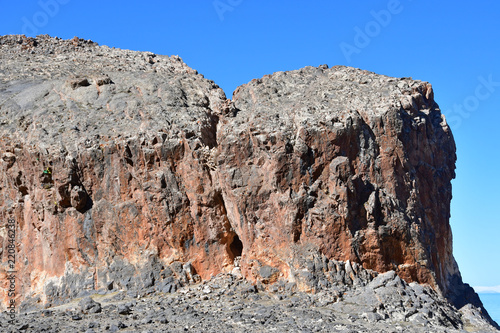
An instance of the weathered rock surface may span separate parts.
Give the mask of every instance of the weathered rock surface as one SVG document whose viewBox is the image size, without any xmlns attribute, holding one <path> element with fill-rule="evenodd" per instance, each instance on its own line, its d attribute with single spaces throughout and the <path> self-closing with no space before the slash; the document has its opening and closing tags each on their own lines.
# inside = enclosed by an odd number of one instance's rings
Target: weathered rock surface
<svg viewBox="0 0 500 333">
<path fill-rule="evenodd" d="M 398 79 L 346 67 L 310 67 L 290 72 L 279 72 L 239 87 L 229 101 L 221 89 L 174 56 L 170 57 L 111 48 L 76 38 L 68 41 L 48 37 L 0 36 L 0 241 L 6 249 L 7 232 L 4 226 L 9 216 L 17 221 L 17 296 L 26 311 L 37 305 L 59 305 L 71 298 L 121 290 L 137 290 L 168 293 L 224 272 L 239 276 L 270 290 L 284 283 L 293 283 L 295 290 L 319 293 L 339 284 L 354 287 L 378 282 L 377 272 L 393 272 L 404 281 L 428 285 L 458 308 L 469 305 L 468 315 L 479 323 L 488 317 L 474 291 L 463 282 L 452 254 L 449 205 L 456 158 L 453 136 L 438 108 L 430 84 L 406 78 Z M 366 308 L 376 307 L 375 298 L 387 299 L 387 304 L 402 302 L 394 295 L 363 291 Z M 441 307 L 460 329 L 465 318 L 443 302 Z M 391 314 L 380 309 L 363 316 L 373 321 Z M 7 271 L 5 250 L 1 255 L 0 279 Z M 87 299 L 80 307 L 99 308 Z M 414 283 L 410 295 L 417 295 L 421 287 Z M 127 315 L 131 308 L 123 305 L 120 311 Z M 1 290 L 0 297 L 7 301 L 6 289 Z M 433 318 L 416 316 L 419 323 Z"/>
<path fill-rule="evenodd" d="M 451 192 L 450 180 L 455 176 L 455 148 L 452 135 L 434 99 L 431 85 L 424 82 L 392 78 L 350 68 L 324 68 L 320 67 L 270 75 L 239 87 L 234 94 L 233 102 L 238 111 L 236 117 L 223 119 L 218 129 L 219 150 L 218 157 L 219 173 L 229 219 L 243 242 L 247 275 L 258 277 L 257 267 L 266 263 L 259 259 L 264 257 L 275 266 L 281 266 L 286 275 L 289 264 L 284 258 L 290 258 L 297 247 L 313 244 L 329 258 L 359 262 L 365 267 L 379 271 L 395 270 L 404 280 L 431 284 L 447 295 L 453 292 L 454 279 L 459 279 L 459 272 L 452 254 L 452 238 L 449 224 Z"/>
<path fill-rule="evenodd" d="M 215 135 L 218 115 L 226 110 L 228 103 L 221 89 L 185 65 L 179 58 L 112 49 L 81 40 L 64 41 L 43 37 L 35 40 L 4 36 L 2 40 L 1 89 L 2 203 L 3 216 L 15 216 L 18 226 L 19 293 L 40 295 L 43 301 L 53 302 L 59 296 L 75 296 L 81 290 L 107 288 L 111 283 L 115 288 L 146 287 L 159 281 L 162 263 L 192 260 L 197 272 L 206 278 L 219 272 L 233 260 L 227 249 L 234 236 L 224 210 L 221 192 L 213 185 L 210 166 L 211 151 L 217 144 Z"/>
</svg>

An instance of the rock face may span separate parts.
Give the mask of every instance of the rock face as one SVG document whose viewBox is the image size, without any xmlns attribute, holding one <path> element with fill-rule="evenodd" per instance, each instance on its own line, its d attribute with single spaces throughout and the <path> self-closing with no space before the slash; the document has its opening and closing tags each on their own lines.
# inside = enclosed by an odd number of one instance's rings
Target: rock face
<svg viewBox="0 0 500 333">
<path fill-rule="evenodd" d="M 404 281 L 428 284 L 458 307 L 471 303 L 482 307 L 473 289 L 463 284 L 452 253 L 452 238 L 449 223 L 452 180 L 456 161 L 453 137 L 437 105 L 430 84 L 406 78 L 397 79 L 347 67 L 310 67 L 290 72 L 279 72 L 239 87 L 230 101 L 219 87 L 183 63 L 180 58 L 110 48 L 77 38 L 68 41 L 47 37 L 4 36 L 0 38 L 0 217 L 0 243 L 7 245 L 6 218 L 15 218 L 17 229 L 18 300 L 56 304 L 83 291 L 143 288 L 177 289 L 177 283 L 195 282 L 223 272 L 232 272 L 265 286 L 281 281 L 293 282 L 299 290 L 316 292 L 332 283 L 328 261 L 348 261 L 375 272 L 395 271 Z"/>
<path fill-rule="evenodd" d="M 235 235 L 226 214 L 221 192 L 213 179 L 213 155 L 217 146 L 216 131 L 219 116 L 231 106 L 221 89 L 187 66 L 177 57 L 165 57 L 152 54 L 110 49 L 82 40 L 63 41 L 46 37 L 27 39 L 20 37 L 2 37 L 1 42 L 1 56 L 0 121 L 2 170 L 1 174 L 2 216 L 14 217 L 18 227 L 18 291 L 20 296 L 39 295 L 42 301 L 55 302 L 58 297 L 75 296 L 82 290 L 112 286 L 116 288 L 148 287 L 158 281 L 162 266 L 177 261 L 192 262 L 199 275 L 206 278 L 219 272 L 233 261 L 230 245 Z M 6 232 L 2 232 L 1 243 L 7 242 Z"/>
<path fill-rule="evenodd" d="M 450 180 L 454 177 L 455 149 L 451 133 L 434 100 L 431 85 L 406 79 L 399 80 L 349 68 L 306 68 L 298 71 L 271 75 L 238 88 L 233 99 L 238 112 L 236 117 L 222 123 L 218 132 L 221 183 L 229 219 L 243 240 L 246 267 L 259 266 L 260 257 L 269 258 L 274 266 L 289 265 L 282 259 L 289 257 L 293 248 L 313 244 L 329 258 L 361 262 L 364 267 L 379 271 L 396 270 L 405 280 L 431 284 L 447 292 L 449 278 L 459 273 L 452 256 L 451 231 L 448 223 L 451 194 Z"/>
<path fill-rule="evenodd" d="M 409 79 L 396 79 L 350 68 L 328 68 L 320 67 L 270 75 L 239 87 L 233 95 L 237 116 L 220 122 L 217 135 L 219 142 L 218 161 L 220 180 L 229 220 L 243 241 L 245 275 L 259 280 L 258 268 L 264 265 L 278 266 L 287 278 L 293 275 L 288 259 L 304 246 L 312 244 L 329 258 L 359 262 L 366 268 L 382 272 L 394 269 L 402 279 L 431 285 L 446 295 L 452 295 L 461 278 L 452 253 L 452 238 L 449 224 L 451 192 L 451 180 L 455 175 L 455 147 L 452 135 L 435 101 L 430 84 Z"/>
</svg>

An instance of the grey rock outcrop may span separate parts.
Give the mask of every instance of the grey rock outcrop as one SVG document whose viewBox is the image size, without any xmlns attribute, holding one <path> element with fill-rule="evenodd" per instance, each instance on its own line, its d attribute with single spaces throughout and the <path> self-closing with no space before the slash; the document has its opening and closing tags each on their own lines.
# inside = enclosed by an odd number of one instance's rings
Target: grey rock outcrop
<svg viewBox="0 0 500 333">
<path fill-rule="evenodd" d="M 59 306 L 76 297 L 118 293 L 126 303 L 102 305 L 102 314 L 82 313 L 99 307 L 86 298 L 70 319 L 77 323 L 109 313 L 140 318 L 131 299 L 144 296 L 154 300 L 157 293 L 177 293 L 224 273 L 237 285 L 230 295 L 218 294 L 221 299 L 239 294 L 249 299 L 263 297 L 263 293 L 288 293 L 291 307 L 312 297 L 301 292 L 308 292 L 340 301 L 326 310 L 311 311 L 315 323 L 335 313 L 352 312 L 352 318 L 382 325 L 379 329 L 402 322 L 420 327 L 460 329 L 492 322 L 472 288 L 463 283 L 453 255 L 450 224 L 451 179 L 455 176 L 455 144 L 450 130 L 436 103 L 431 84 L 406 78 L 393 78 L 347 67 L 308 67 L 295 71 L 274 73 L 237 88 L 231 101 L 217 85 L 183 63 L 180 58 L 111 48 L 81 39 L 64 40 L 48 37 L 2 36 L 0 40 L 0 215 L 16 220 L 19 302 L 26 313 L 41 306 Z M 276 305 L 272 321 L 263 305 L 258 310 L 258 320 L 245 311 L 230 324 L 248 327 L 249 321 L 275 322 L 282 305 Z M 122 319 L 105 324 L 109 330 L 125 329 L 133 324 Z M 185 300 L 185 316 L 190 317 L 198 304 Z M 164 318 L 141 317 L 145 327 Z M 0 244 L 8 242 L 5 228 L 0 228 Z M 213 288 L 204 286 L 200 298 L 209 297 Z M 7 300 L 7 294 L 0 289 L 0 299 Z M 299 328 L 282 322 L 280 327 Z M 212 315 L 213 303 L 205 312 Z M 7 273 L 2 265 L 0 278 Z"/>
</svg>

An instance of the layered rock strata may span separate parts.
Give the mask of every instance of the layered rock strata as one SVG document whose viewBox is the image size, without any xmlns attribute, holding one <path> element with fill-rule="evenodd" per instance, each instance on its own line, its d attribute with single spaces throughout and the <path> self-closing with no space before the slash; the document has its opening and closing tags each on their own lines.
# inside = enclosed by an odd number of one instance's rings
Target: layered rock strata
<svg viewBox="0 0 500 333">
<path fill-rule="evenodd" d="M 1 218 L 0 241 L 6 249 L 8 217 L 17 222 L 18 300 L 28 299 L 55 305 L 84 291 L 126 289 L 174 288 L 171 271 L 186 272 L 186 283 L 204 280 L 222 272 L 233 272 L 268 287 L 280 281 L 294 282 L 298 290 L 317 292 L 331 283 L 331 279 L 319 277 L 329 269 L 317 268 L 314 258 L 355 263 L 374 272 L 395 271 L 404 281 L 428 284 L 459 308 L 467 304 L 482 306 L 474 291 L 463 283 L 452 253 L 452 237 L 449 223 L 451 186 L 456 160 L 453 136 L 437 105 L 430 84 L 408 78 L 397 79 L 347 67 L 308 67 L 295 71 L 274 73 L 237 88 L 231 101 L 217 85 L 183 63 L 179 57 L 115 49 L 77 38 L 68 41 L 47 37 L 4 36 L 0 38 L 0 174 Z M 8 267 L 2 266 L 3 278 Z"/>
</svg>

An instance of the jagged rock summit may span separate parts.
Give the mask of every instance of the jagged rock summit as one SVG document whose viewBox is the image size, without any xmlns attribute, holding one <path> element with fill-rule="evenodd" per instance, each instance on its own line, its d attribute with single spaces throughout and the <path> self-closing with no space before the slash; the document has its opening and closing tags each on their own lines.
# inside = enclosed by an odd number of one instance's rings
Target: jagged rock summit
<svg viewBox="0 0 500 333">
<path fill-rule="evenodd" d="M 34 304 L 58 305 L 73 297 L 99 290 L 145 290 L 169 292 L 225 272 L 241 276 L 265 289 L 281 283 L 291 283 L 297 291 L 318 292 L 338 284 L 355 284 L 358 273 L 366 285 L 380 273 L 394 271 L 403 281 L 427 284 L 458 308 L 470 305 L 482 309 L 478 296 L 462 280 L 452 253 L 452 237 L 449 223 L 451 190 L 456 158 L 453 136 L 434 99 L 431 84 L 406 78 L 393 78 L 349 67 L 307 67 L 296 71 L 275 73 L 238 87 L 230 101 L 217 85 L 183 63 L 179 57 L 115 49 L 80 39 L 64 40 L 48 37 L 0 36 L 0 224 L 0 243 L 7 244 L 6 218 L 15 218 L 17 229 L 18 300 L 28 308 Z M 7 300 L 7 294 L 1 290 L 2 299 Z"/>
</svg>

